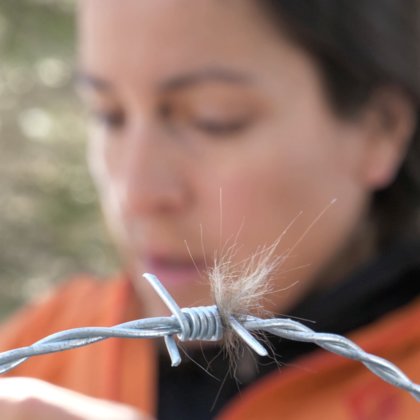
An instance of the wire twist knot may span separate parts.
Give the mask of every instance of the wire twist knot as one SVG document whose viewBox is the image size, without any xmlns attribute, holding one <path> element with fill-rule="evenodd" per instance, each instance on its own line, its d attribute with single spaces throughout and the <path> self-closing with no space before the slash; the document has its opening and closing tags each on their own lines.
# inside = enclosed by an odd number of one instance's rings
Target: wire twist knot
<svg viewBox="0 0 420 420">
<path fill-rule="evenodd" d="M 176 336 L 182 341 L 193 341 L 197 340 L 212 341 L 217 341 L 222 339 L 223 335 L 223 328 L 217 307 L 214 305 L 212 306 L 206 306 L 186 308 L 181 309 L 185 321 L 180 325 L 181 329 L 181 333 Z M 187 328 L 184 327 L 188 324 Z"/>
<path fill-rule="evenodd" d="M 161 298 L 178 322 L 179 330 L 177 336 L 180 341 L 188 341 L 200 339 L 210 341 L 219 341 L 223 336 L 223 327 L 221 317 L 218 309 L 216 305 L 203 307 L 187 308 L 181 309 L 170 294 L 163 286 L 155 275 L 148 273 L 143 274 L 143 275 Z M 231 315 L 227 321 L 234 331 L 256 352 L 261 356 L 265 356 L 268 354 L 266 349 Z M 181 362 L 181 357 L 177 346 L 173 336 L 169 335 L 164 337 L 166 346 L 171 359 L 172 366 L 178 366 Z"/>
</svg>

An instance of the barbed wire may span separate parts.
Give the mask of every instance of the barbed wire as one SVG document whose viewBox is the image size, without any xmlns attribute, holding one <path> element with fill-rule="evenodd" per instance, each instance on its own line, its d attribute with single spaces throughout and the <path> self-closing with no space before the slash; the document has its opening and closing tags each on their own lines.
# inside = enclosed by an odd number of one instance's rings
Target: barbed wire
<svg viewBox="0 0 420 420">
<path fill-rule="evenodd" d="M 216 306 L 193 307 L 181 309 L 155 275 L 146 273 L 144 276 L 163 300 L 173 314 L 172 316 L 140 319 L 124 323 L 111 327 L 90 327 L 78 328 L 62 331 L 48 336 L 29 346 L 15 349 L 0 353 L 0 373 L 4 373 L 14 368 L 32 356 L 58 352 L 80 347 L 113 337 L 126 338 L 164 338 L 171 360 L 172 366 L 178 366 L 181 362 L 181 357 L 174 336 L 177 336 L 180 341 L 191 341 L 195 340 L 210 341 L 217 341 L 222 339 L 226 323 L 248 345 L 260 356 L 268 356 L 268 351 L 256 339 L 250 332 L 257 331 L 264 331 L 282 338 L 297 341 L 314 343 L 328 351 L 362 363 L 377 376 L 394 386 L 407 391 L 418 401 L 420 401 L 420 385 L 413 383 L 403 372 L 390 362 L 380 357 L 367 353 L 349 339 L 339 335 L 327 333 L 318 333 L 297 321 L 285 318 L 263 319 L 251 316 L 245 316 L 237 318 L 230 316 L 223 321 Z"/>
</svg>

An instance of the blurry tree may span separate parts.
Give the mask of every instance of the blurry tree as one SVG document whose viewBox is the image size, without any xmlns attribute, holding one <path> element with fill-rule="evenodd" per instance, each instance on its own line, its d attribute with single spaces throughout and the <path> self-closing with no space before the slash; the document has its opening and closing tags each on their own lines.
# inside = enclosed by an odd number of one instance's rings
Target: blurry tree
<svg viewBox="0 0 420 420">
<path fill-rule="evenodd" d="M 69 0 L 0 0 L 0 317 L 5 315 L 28 298 L 49 288 L 52 284 L 78 272 L 110 273 L 116 266 L 116 260 L 106 237 L 94 190 L 85 165 L 85 134 L 83 116 L 72 86 L 74 67 L 74 2 Z"/>
</svg>

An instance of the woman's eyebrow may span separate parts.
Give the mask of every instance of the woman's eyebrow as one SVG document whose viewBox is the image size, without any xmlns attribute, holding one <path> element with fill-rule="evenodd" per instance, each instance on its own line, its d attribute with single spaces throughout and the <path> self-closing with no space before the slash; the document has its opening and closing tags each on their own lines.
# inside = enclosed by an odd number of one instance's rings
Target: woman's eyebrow
<svg viewBox="0 0 420 420">
<path fill-rule="evenodd" d="M 220 68 L 207 68 L 205 69 L 199 70 L 189 73 L 179 75 L 170 78 L 159 85 L 159 90 L 164 91 L 172 91 L 190 87 L 203 83 L 216 81 L 234 84 L 248 84 L 252 83 L 252 78 L 248 75 L 235 70 Z"/>
<path fill-rule="evenodd" d="M 164 81 L 158 84 L 158 90 L 161 92 L 165 92 L 178 90 L 195 86 L 199 84 L 211 82 L 220 82 L 239 85 L 248 85 L 253 83 L 252 77 L 244 73 L 230 69 L 218 68 L 207 68 L 192 72 L 169 77 Z M 111 82 L 83 71 L 78 71 L 75 75 L 75 85 L 82 87 L 87 87 L 98 91 L 107 92 L 114 90 Z"/>
<path fill-rule="evenodd" d="M 89 88 L 94 90 L 101 91 L 105 92 L 112 91 L 113 87 L 111 83 L 108 81 L 99 77 L 92 75 L 82 71 L 77 71 L 74 78 L 76 86 L 85 88 Z"/>
</svg>

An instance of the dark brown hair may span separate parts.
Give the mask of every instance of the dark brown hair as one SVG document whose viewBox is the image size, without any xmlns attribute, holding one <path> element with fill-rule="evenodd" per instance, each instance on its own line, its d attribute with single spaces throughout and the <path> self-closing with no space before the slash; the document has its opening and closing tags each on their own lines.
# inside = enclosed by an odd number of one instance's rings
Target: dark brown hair
<svg viewBox="0 0 420 420">
<path fill-rule="evenodd" d="M 368 0 L 364 1 L 334 0 L 258 0 L 258 4 L 275 24 L 294 41 L 312 55 L 319 67 L 335 110 L 344 116 L 350 116 L 366 104 L 374 91 L 385 85 L 397 86 L 409 96 L 416 107 L 417 123 L 420 115 L 420 25 L 418 0 Z M 373 198 L 372 215 L 378 223 L 378 245 L 382 248 L 404 236 L 419 234 L 418 221 L 420 213 L 420 130 L 417 124 L 407 155 L 394 182 L 386 188 L 375 193 Z"/>
</svg>

